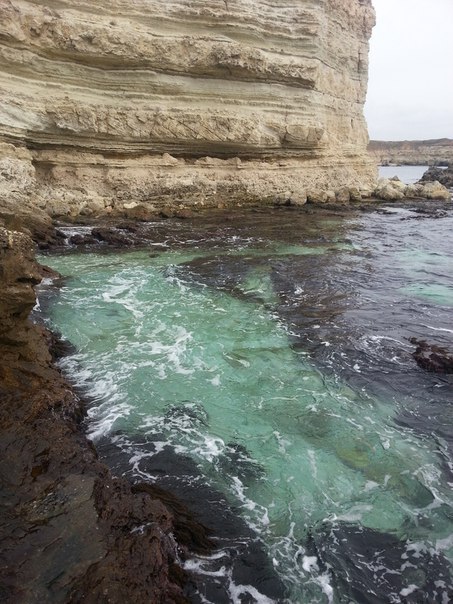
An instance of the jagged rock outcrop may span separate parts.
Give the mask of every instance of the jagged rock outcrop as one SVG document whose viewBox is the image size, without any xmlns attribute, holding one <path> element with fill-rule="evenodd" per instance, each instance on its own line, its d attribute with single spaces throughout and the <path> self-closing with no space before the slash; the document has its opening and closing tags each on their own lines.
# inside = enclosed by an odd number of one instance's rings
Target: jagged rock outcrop
<svg viewBox="0 0 453 604">
<path fill-rule="evenodd" d="M 447 138 L 439 139 L 419 141 L 377 141 L 373 140 L 369 142 L 368 150 L 372 158 L 380 165 L 444 165 L 453 164 L 453 140 Z"/>
<path fill-rule="evenodd" d="M 428 182 L 437 181 L 449 189 L 453 189 L 453 161 L 449 168 L 441 168 L 431 167 L 425 172 L 420 180 L 420 183 Z"/>
<path fill-rule="evenodd" d="M 367 132 L 362 110 L 367 86 L 368 44 L 375 17 L 370 0 L 282 0 L 278 4 L 251 0 L 148 0 L 50 1 L 0 0 L 0 181 L 3 194 L 22 203 L 27 199 L 52 214 L 97 214 L 133 203 L 153 205 L 211 205 L 269 200 L 288 190 L 300 199 L 310 189 L 338 190 L 346 186 L 371 190 L 376 176 L 374 161 L 366 154 Z"/>
</svg>

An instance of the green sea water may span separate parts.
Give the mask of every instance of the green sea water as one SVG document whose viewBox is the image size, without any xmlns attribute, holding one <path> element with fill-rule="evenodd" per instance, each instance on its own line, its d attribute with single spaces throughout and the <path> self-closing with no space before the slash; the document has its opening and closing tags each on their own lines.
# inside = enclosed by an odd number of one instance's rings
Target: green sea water
<svg viewBox="0 0 453 604">
<path fill-rule="evenodd" d="M 206 481 L 224 495 L 264 544 L 273 568 L 285 587 L 284 601 L 294 604 L 353 601 L 342 594 L 329 567 L 323 565 L 306 545 L 308 536 L 321 525 L 353 525 L 394 536 L 412 551 L 433 551 L 452 556 L 452 491 L 439 461 L 438 442 L 414 430 L 402 428 L 396 420 L 399 409 L 391 393 L 378 395 L 340 372 L 316 362 L 303 342 L 295 347 L 292 326 L 278 311 L 281 301 L 272 276 L 272 264 L 261 259 L 296 262 L 298 257 L 325 255 L 351 257 L 365 249 L 363 240 L 312 245 L 275 241 L 264 247 L 250 242 L 242 247 L 229 240 L 215 250 L 188 246 L 151 254 L 148 250 L 52 255 L 44 261 L 67 277 L 59 292 L 52 297 L 46 313 L 51 323 L 78 351 L 60 362 L 65 373 L 90 393 L 87 432 L 94 441 L 111 437 L 129 452 L 131 465 L 139 477 L 157 481 L 157 476 L 143 474 L 140 465 L 141 456 L 157 454 L 168 447 L 194 461 Z M 190 270 L 193 263 L 211 262 L 214 282 L 222 268 L 215 258 L 245 260 L 247 268 L 235 278 L 234 288 L 214 285 Z M 445 286 L 421 286 L 415 281 L 398 285 L 405 295 L 426 296 L 436 303 L 451 305 L 450 290 Z M 275 602 L 255 587 L 229 582 L 230 602 Z M 194 558 L 187 566 L 200 574 L 213 572 L 208 563 Z M 153 444 L 153 449 L 132 448 L 137 436 Z M 319 342 L 328 355 L 334 346 L 327 333 Z M 384 594 L 381 601 L 400 602 L 405 593 Z M 403 585 L 410 595 L 423 587 L 409 582 Z M 397 260 L 409 267 L 410 258 L 400 253 Z M 360 379 L 360 366 L 355 364 L 352 369 Z M 402 573 L 401 568 L 391 568 L 387 572 Z M 294 288 L 295 301 L 302 289 Z M 231 450 L 237 454 L 231 464 Z"/>
</svg>

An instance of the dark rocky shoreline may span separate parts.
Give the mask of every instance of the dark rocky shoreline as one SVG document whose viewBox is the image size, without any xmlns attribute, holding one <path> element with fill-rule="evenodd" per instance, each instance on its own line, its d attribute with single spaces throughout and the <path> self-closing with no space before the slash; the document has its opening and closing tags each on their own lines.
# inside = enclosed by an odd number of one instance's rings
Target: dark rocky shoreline
<svg viewBox="0 0 453 604">
<path fill-rule="evenodd" d="M 0 435 L 1 451 L 0 473 L 2 481 L 0 538 L 2 542 L 0 592 L 2 602 L 122 602 L 134 600 L 141 602 L 183 603 L 188 601 L 184 594 L 189 578 L 178 563 L 188 551 L 207 552 L 212 545 L 205 528 L 195 521 L 184 505 L 167 495 L 165 504 L 161 502 L 162 494 L 151 485 L 131 485 L 126 479 L 115 477 L 100 460 L 79 425 L 84 413 L 84 404 L 54 365 L 60 347 L 54 336 L 41 326 L 31 323 L 28 317 L 35 303 L 34 288 L 44 273 L 34 260 L 34 247 L 28 235 L 0 228 L 1 286 L 3 294 L 0 306 L 2 321 L 0 340 L 2 359 L 0 370 Z"/>
<path fill-rule="evenodd" d="M 33 240 L 43 251 L 67 247 L 67 235 L 44 215 L 31 216 L 0 215 L 6 228 L 0 228 L 0 279 L 3 295 L 0 303 L 2 364 L 0 368 L 0 444 L 2 453 L 0 467 L 2 481 L 0 538 L 2 542 L 0 596 L 4 602 L 126 602 L 180 603 L 190 601 L 191 581 L 179 562 L 190 552 L 205 553 L 215 546 L 208 531 L 180 500 L 150 484 L 132 484 L 125 478 L 117 478 L 100 460 L 91 442 L 86 439 L 81 425 L 85 404 L 54 365 L 64 350 L 57 338 L 43 327 L 32 323 L 28 317 L 35 303 L 34 286 L 50 273 L 35 263 Z M 151 237 L 145 221 L 113 219 L 86 222 L 93 226 L 90 233 L 68 243 L 80 249 L 112 249 L 148 245 Z M 365 205 L 284 207 L 251 211 L 260 212 L 315 212 L 328 216 L 360 211 L 387 211 L 374 203 Z M 416 208 L 421 218 L 439 214 L 439 204 L 418 201 Z M 215 211 L 194 217 L 196 221 L 208 222 Z M 189 216 L 174 217 L 185 224 Z M 219 211 L 226 222 L 229 212 Z M 165 244 L 154 240 L 156 246 Z"/>
</svg>

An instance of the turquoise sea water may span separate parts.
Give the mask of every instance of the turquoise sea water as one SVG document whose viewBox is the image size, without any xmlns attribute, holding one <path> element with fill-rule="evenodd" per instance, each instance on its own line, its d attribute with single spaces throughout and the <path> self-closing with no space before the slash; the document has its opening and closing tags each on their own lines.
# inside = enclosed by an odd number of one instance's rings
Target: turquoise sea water
<svg viewBox="0 0 453 604">
<path fill-rule="evenodd" d="M 449 561 L 453 554 L 450 434 L 441 423 L 426 418 L 438 412 L 438 404 L 451 415 L 451 381 L 422 373 L 410 356 L 408 336 L 438 333 L 449 338 L 448 314 L 452 304 L 452 250 L 427 239 L 412 250 L 413 238 L 420 226 L 407 209 L 389 216 L 366 215 L 358 218 L 298 218 L 291 224 L 273 216 L 270 230 L 265 219 L 199 228 L 197 236 L 168 224 L 155 229 L 167 229 L 175 243 L 157 254 L 149 249 L 104 253 L 68 253 L 46 257 L 45 262 L 68 277 L 60 291 L 51 298 L 45 314 L 78 351 L 62 361 L 62 369 L 91 396 L 86 430 L 95 442 L 109 440 L 127 456 L 130 476 L 159 482 L 164 479 L 148 462 L 168 452 L 192 462 L 200 475 L 187 479 L 194 491 L 198 479 L 221 495 L 262 544 L 279 592 L 254 579 L 253 569 L 246 580 L 234 570 L 234 554 L 221 548 L 211 558 L 193 557 L 185 564 L 200 580 L 193 602 L 288 602 L 293 604 L 323 602 L 448 602 L 450 595 Z M 222 586 L 214 600 L 209 580 Z M 453 222 L 451 213 L 440 227 L 447 232 Z"/>
</svg>

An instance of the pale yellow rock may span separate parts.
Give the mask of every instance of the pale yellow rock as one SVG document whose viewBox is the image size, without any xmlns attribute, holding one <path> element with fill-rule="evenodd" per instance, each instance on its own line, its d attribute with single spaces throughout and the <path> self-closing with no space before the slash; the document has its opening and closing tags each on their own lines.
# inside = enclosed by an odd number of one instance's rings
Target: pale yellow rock
<svg viewBox="0 0 453 604">
<path fill-rule="evenodd" d="M 447 188 L 437 181 L 421 183 L 421 196 L 428 199 L 439 200 L 444 200 L 446 201 L 451 200 L 452 196 L 451 192 Z"/>
<path fill-rule="evenodd" d="M 358 202 L 362 201 L 362 194 L 359 189 L 355 188 L 350 188 L 349 192 L 350 200 L 354 202 Z"/>
<path fill-rule="evenodd" d="M 405 188 L 398 186 L 397 182 L 390 179 L 380 178 L 377 187 L 374 192 L 375 196 L 379 199 L 386 201 L 398 201 L 404 199 L 405 195 Z"/>
<path fill-rule="evenodd" d="M 392 187 L 404 193 L 407 187 L 407 184 L 402 182 L 398 177 L 394 177 L 389 180 L 389 181 Z"/>
<path fill-rule="evenodd" d="M 307 197 L 307 202 L 311 204 L 323 204 L 327 202 L 329 198 L 326 190 L 322 189 L 313 189 L 308 192 Z"/>
<path fill-rule="evenodd" d="M 326 191 L 327 203 L 335 203 L 336 201 L 336 195 L 335 191 L 331 190 L 328 190 Z"/>
<path fill-rule="evenodd" d="M 303 191 L 300 191 L 296 192 L 292 192 L 290 198 L 290 205 L 297 206 L 302 206 L 306 204 L 307 202 L 307 194 Z"/>
<path fill-rule="evenodd" d="M 368 137 L 362 110 L 367 86 L 368 43 L 375 20 L 371 0 L 281 0 L 275 4 L 253 0 L 99 0 L 91 4 L 85 0 L 52 0 L 45 3 L 20 0 L 0 0 L 0 145 L 0 180 L 0 190 L 31 197 L 54 214 L 109 211 L 128 203 L 154 202 L 156 207 L 184 202 L 187 206 L 217 206 L 221 204 L 272 202 L 278 192 L 316 189 L 375 188 L 376 165 L 366 152 Z"/>
<path fill-rule="evenodd" d="M 339 203 L 348 203 L 350 200 L 350 189 L 347 187 L 343 187 L 337 191 L 336 194 L 336 201 Z"/>
<path fill-rule="evenodd" d="M 411 184 L 406 186 L 405 192 L 404 192 L 406 197 L 410 198 L 414 198 L 423 197 L 423 186 L 424 185 L 415 183 L 416 184 Z"/>
</svg>

